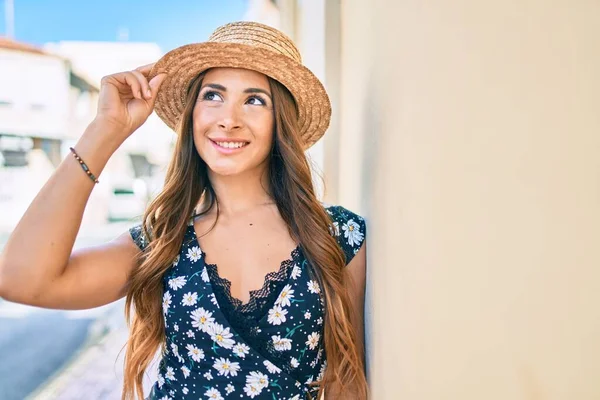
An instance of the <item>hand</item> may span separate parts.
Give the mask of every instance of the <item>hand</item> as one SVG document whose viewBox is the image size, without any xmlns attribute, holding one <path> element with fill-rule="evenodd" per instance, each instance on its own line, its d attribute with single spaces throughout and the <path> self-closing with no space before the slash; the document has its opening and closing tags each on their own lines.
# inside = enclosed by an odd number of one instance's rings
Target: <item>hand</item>
<svg viewBox="0 0 600 400">
<path fill-rule="evenodd" d="M 108 124 L 129 136 L 144 123 L 152 112 L 158 91 L 167 74 L 163 73 L 158 74 L 148 82 L 147 77 L 154 63 L 139 67 L 134 70 L 109 75 L 102 78 L 96 120 Z"/>
</svg>

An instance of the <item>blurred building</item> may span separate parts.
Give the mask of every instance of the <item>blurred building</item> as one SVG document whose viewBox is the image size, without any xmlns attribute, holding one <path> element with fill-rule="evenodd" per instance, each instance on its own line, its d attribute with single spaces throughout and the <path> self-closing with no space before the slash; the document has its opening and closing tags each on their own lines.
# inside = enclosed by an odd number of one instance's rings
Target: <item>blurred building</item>
<svg viewBox="0 0 600 400">
<path fill-rule="evenodd" d="M 0 211 L 0 227 L 9 228 L 14 226 L 34 196 L 68 151 L 68 145 L 76 139 L 95 114 L 99 89 L 86 75 L 74 70 L 70 61 L 66 58 L 52 54 L 37 47 L 6 38 L 0 38 Z"/>
</svg>

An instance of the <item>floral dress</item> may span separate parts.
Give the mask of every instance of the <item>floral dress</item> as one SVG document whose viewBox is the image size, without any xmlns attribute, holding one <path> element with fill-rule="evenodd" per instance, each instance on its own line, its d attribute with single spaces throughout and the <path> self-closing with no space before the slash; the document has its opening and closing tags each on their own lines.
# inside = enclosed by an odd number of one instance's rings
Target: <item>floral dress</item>
<svg viewBox="0 0 600 400">
<path fill-rule="evenodd" d="M 163 278 L 163 312 L 165 324 L 165 348 L 159 366 L 158 377 L 148 398 L 152 400 L 197 399 L 239 399 L 298 400 L 307 398 L 308 392 L 316 399 L 317 389 L 308 384 L 322 378 L 327 364 L 323 343 L 324 304 L 320 285 L 303 253 L 301 245 L 294 249 L 287 260 L 282 261 L 278 271 L 267 274 L 262 289 L 251 291 L 249 303 L 243 303 L 230 294 L 230 282 L 218 275 L 216 265 L 206 263 L 190 218 L 180 252 Z M 332 221 L 331 233 L 336 237 L 348 263 L 359 250 L 365 238 L 366 228 L 364 218 L 340 206 L 324 206 Z M 133 239 L 143 252 L 148 242 L 138 224 L 129 230 Z"/>
</svg>

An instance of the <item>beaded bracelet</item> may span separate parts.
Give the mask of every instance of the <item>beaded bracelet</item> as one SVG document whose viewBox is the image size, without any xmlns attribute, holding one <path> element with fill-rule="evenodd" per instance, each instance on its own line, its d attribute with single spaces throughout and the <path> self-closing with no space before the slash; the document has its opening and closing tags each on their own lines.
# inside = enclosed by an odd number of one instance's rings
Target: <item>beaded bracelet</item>
<svg viewBox="0 0 600 400">
<path fill-rule="evenodd" d="M 78 161 L 82 168 L 90 178 L 93 181 L 97 184 L 99 183 L 98 179 L 96 178 L 94 174 L 92 174 L 87 165 L 79 156 L 76 152 L 73 147 L 70 147 L 70 151 L 71 151 L 75 159 Z"/>
</svg>

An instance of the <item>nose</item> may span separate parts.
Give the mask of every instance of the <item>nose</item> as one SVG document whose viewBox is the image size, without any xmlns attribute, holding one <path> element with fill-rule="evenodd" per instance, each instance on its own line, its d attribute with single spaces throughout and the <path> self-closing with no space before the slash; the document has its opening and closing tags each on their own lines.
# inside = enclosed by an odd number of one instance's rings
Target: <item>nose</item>
<svg viewBox="0 0 600 400">
<path fill-rule="evenodd" d="M 230 104 L 222 108 L 222 113 L 218 121 L 218 125 L 222 130 L 229 131 L 239 130 L 242 126 L 242 120 L 239 114 L 239 111 L 235 105 Z"/>
</svg>

